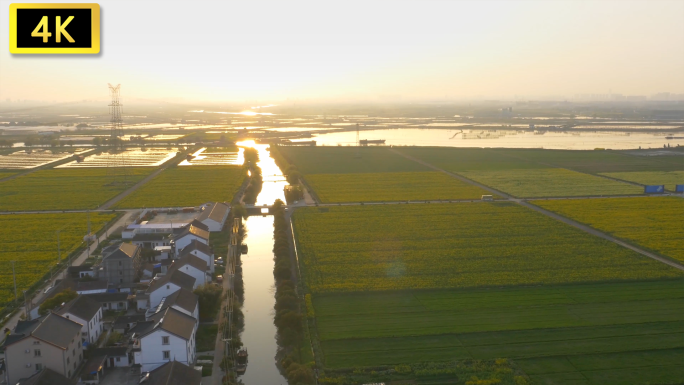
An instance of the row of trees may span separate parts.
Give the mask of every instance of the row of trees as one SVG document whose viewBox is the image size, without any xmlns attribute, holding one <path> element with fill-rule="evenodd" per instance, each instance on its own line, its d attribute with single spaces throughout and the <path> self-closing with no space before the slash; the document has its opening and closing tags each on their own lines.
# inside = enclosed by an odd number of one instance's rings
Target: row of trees
<svg viewBox="0 0 684 385">
<path fill-rule="evenodd" d="M 244 152 L 245 163 L 245 167 L 249 168 L 251 175 L 249 184 L 245 190 L 243 199 L 245 203 L 254 204 L 262 188 L 263 182 L 262 171 L 257 165 L 259 158 L 258 151 L 253 148 L 246 148 Z"/>
<path fill-rule="evenodd" d="M 311 367 L 301 362 L 300 351 L 303 347 L 304 334 L 303 319 L 294 282 L 292 280 L 292 261 L 290 257 L 290 248 L 287 229 L 288 227 L 285 215 L 284 204 L 281 200 L 277 200 L 273 206 L 274 224 L 274 276 L 276 281 L 275 306 L 275 314 L 274 323 L 277 329 L 277 339 L 282 360 L 280 362 L 290 385 L 314 384 L 315 380 Z"/>
</svg>

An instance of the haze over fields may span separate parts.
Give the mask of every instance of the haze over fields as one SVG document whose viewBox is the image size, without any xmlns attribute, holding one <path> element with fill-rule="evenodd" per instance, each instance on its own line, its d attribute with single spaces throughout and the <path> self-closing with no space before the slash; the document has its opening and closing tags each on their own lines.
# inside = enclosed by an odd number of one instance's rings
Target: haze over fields
<svg viewBox="0 0 684 385">
<path fill-rule="evenodd" d="M 61 102 L 106 97 L 106 83 L 123 83 L 126 98 L 215 101 L 281 101 L 285 100 L 370 101 L 456 100 L 465 98 L 534 97 L 563 98 L 586 94 L 617 94 L 650 96 L 664 91 L 684 95 L 684 2 L 680 1 L 482 1 L 390 1 L 321 3 L 317 2 L 112 1 L 104 0 L 99 3 L 102 9 L 102 49 L 100 55 L 10 55 L 8 48 L 8 29 L 0 29 L 0 100 L 40 100 Z M 10 1 L 1 0 L 0 20 L 7 20 Z"/>
</svg>

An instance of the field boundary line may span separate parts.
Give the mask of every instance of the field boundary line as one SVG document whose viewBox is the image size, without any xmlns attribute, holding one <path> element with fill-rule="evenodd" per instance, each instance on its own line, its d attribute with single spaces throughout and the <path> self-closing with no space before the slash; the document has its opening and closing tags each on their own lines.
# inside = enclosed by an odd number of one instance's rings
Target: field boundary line
<svg viewBox="0 0 684 385">
<path fill-rule="evenodd" d="M 624 247 L 650 258 L 680 270 L 684 271 L 684 266 L 671 260 L 648 251 L 621 240 L 613 236 L 589 226 L 542 208 L 533 204 L 529 203 L 523 199 L 514 199 L 508 194 L 503 193 L 489 187 L 442 169 L 423 161 L 404 154 L 392 148 L 390 151 L 394 152 L 409 159 L 428 166 L 432 168 L 443 172 L 465 182 L 470 183 L 494 193 L 499 194 L 520 205 L 538 212 L 551 218 L 572 226 L 585 232 L 599 237 Z"/>
</svg>

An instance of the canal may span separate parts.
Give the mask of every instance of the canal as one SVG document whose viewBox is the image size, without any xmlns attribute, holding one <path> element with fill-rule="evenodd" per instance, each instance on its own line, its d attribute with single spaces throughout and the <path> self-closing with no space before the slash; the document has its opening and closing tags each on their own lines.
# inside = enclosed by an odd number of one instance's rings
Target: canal
<svg viewBox="0 0 684 385">
<path fill-rule="evenodd" d="M 245 318 L 244 329 L 241 335 L 242 342 L 249 353 L 248 363 L 246 373 L 239 377 L 245 385 L 269 384 L 276 385 L 287 384 L 287 380 L 281 375 L 276 365 L 276 328 L 274 324 L 275 284 L 273 273 L 274 262 L 272 249 L 274 244 L 273 233 L 273 216 L 250 216 L 245 220 L 246 236 L 244 243 L 248 244 L 248 253 L 242 256 L 242 274 L 244 289 L 243 313 Z M 277 199 L 285 201 L 283 189 L 287 184 L 284 176 L 268 152 L 268 145 L 259 145 L 251 141 L 239 142 L 237 145 L 256 148 L 259 154 L 258 166 L 262 169 L 263 187 L 257 198 L 256 205 L 271 204 Z"/>
</svg>

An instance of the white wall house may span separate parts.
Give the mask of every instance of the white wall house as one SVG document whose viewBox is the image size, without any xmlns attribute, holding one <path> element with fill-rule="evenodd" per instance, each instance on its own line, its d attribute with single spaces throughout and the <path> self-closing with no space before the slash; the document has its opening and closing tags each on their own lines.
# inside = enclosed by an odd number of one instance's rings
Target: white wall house
<svg viewBox="0 0 684 385">
<path fill-rule="evenodd" d="M 222 231 L 223 227 L 228 216 L 230 211 L 230 207 L 226 204 L 221 202 L 215 203 L 209 203 L 205 205 L 203 210 L 197 220 L 205 224 L 210 232 L 218 232 Z"/>
<path fill-rule="evenodd" d="M 95 343 L 104 330 L 102 319 L 103 314 L 101 306 L 99 302 L 86 296 L 80 295 L 55 312 L 64 317 L 82 325 L 81 335 L 82 341 L 89 343 Z"/>
<path fill-rule="evenodd" d="M 212 248 L 206 244 L 198 241 L 194 241 L 189 243 L 186 247 L 182 249 L 179 255 L 181 259 L 189 255 L 193 255 L 205 261 L 209 269 L 210 274 L 214 272 L 215 265 L 214 260 L 214 254 Z"/>
<path fill-rule="evenodd" d="M 180 289 L 162 300 L 156 308 L 149 309 L 146 314 L 146 319 L 148 320 L 158 313 L 166 311 L 167 308 L 172 308 L 192 317 L 197 320 L 199 320 L 199 307 L 198 296 L 192 292 L 184 288 Z M 199 322 L 195 324 L 198 326 Z"/>
<path fill-rule="evenodd" d="M 175 271 L 170 273 L 152 281 L 145 294 L 147 294 L 149 299 L 147 305 L 150 309 L 158 306 L 163 298 L 167 297 L 182 288 L 192 291 L 195 283 L 195 278 L 180 271 Z M 137 307 L 140 308 L 140 303 Z"/>
<path fill-rule="evenodd" d="M 197 320 L 192 317 L 172 308 L 168 308 L 163 312 L 157 313 L 148 323 L 148 329 L 141 332 L 138 341 L 140 351 L 134 352 L 135 363 L 140 364 L 143 372 L 150 371 L 169 362 L 176 361 L 188 365 L 193 365 L 196 358 L 195 333 Z"/>
<path fill-rule="evenodd" d="M 196 279 L 193 288 L 193 290 L 200 286 L 212 281 L 208 266 L 204 260 L 191 254 L 190 254 L 174 262 L 168 269 L 169 274 L 175 271 L 180 271 Z"/>
<path fill-rule="evenodd" d="M 191 223 L 185 230 L 174 238 L 174 240 L 176 255 L 179 255 L 179 251 L 186 247 L 194 240 L 198 241 L 207 245 L 209 244 L 209 232 Z"/>
</svg>

